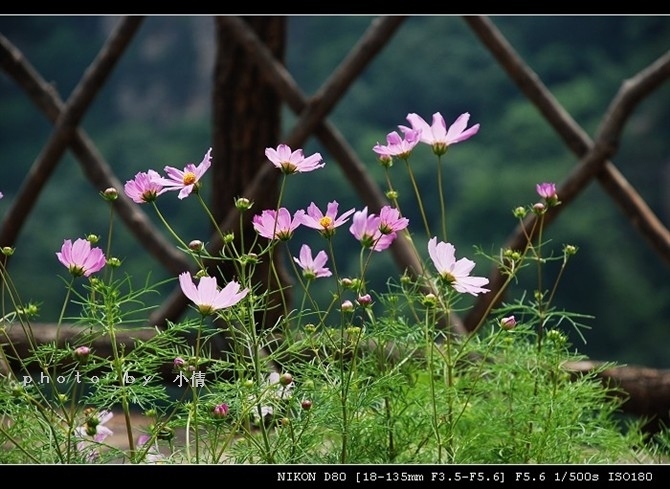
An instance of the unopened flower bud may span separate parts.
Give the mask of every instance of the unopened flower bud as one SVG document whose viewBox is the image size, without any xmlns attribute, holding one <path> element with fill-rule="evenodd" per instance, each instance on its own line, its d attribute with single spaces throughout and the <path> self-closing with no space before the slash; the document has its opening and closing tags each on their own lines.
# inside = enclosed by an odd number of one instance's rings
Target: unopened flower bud
<svg viewBox="0 0 670 489">
<path fill-rule="evenodd" d="M 213 417 L 218 419 L 225 418 L 228 414 L 229 410 L 229 406 L 225 403 L 224 403 L 217 405 L 213 408 L 212 413 Z"/>
<path fill-rule="evenodd" d="M 87 362 L 91 352 L 91 349 L 87 346 L 79 346 L 74 350 L 73 355 L 75 359 L 82 363 L 86 363 Z"/>
<path fill-rule="evenodd" d="M 195 252 L 199 252 L 203 250 L 204 246 L 203 242 L 199 240 L 191 240 L 188 245 L 189 249 Z"/>
<path fill-rule="evenodd" d="M 281 375 L 279 379 L 279 383 L 284 386 L 288 386 L 289 385 L 293 382 L 293 378 L 291 374 L 289 373 L 285 373 Z"/>
<path fill-rule="evenodd" d="M 503 253 L 503 256 L 508 259 L 514 262 L 518 261 L 520 260 L 522 255 L 519 251 L 510 249 L 505 249 Z"/>
<path fill-rule="evenodd" d="M 502 329 L 507 330 L 512 330 L 516 325 L 516 320 L 514 316 L 513 315 L 508 317 L 503 317 L 500 321 L 500 325 Z"/>
<path fill-rule="evenodd" d="M 235 202 L 235 206 L 238 210 L 243 211 L 250 209 L 253 205 L 253 204 L 249 199 L 242 197 L 238 198 Z"/>
<path fill-rule="evenodd" d="M 120 267 L 121 265 L 121 261 L 119 258 L 115 257 L 110 257 L 106 260 L 106 264 L 111 267 L 116 268 Z"/>
<path fill-rule="evenodd" d="M 304 326 L 305 332 L 312 334 L 316 332 L 316 327 L 314 324 L 310 323 Z"/>
<path fill-rule="evenodd" d="M 235 237 L 234 233 L 230 232 L 224 235 L 224 239 L 223 240 L 224 244 L 229 244 L 233 242 Z"/>
<path fill-rule="evenodd" d="M 32 303 L 28 303 L 26 307 L 22 308 L 18 307 L 16 311 L 21 317 L 25 318 L 36 317 L 39 311 L 39 310 L 38 306 Z"/>
<path fill-rule="evenodd" d="M 301 406 L 303 410 L 310 410 L 312 406 L 312 401 L 307 399 L 306 399 L 301 402 Z"/>
<path fill-rule="evenodd" d="M 176 357 L 173 361 L 173 365 L 176 370 L 180 370 L 182 368 L 186 365 L 186 361 L 181 357 Z"/>
<path fill-rule="evenodd" d="M 372 304 L 372 298 L 369 294 L 365 294 L 360 296 L 359 296 L 357 300 L 357 303 L 363 307 L 366 307 Z"/>
<path fill-rule="evenodd" d="M 437 298 L 434 293 L 429 293 L 424 296 L 422 300 L 422 304 L 427 307 L 435 307 L 437 304 Z"/>
<path fill-rule="evenodd" d="M 568 339 L 566 335 L 560 331 L 553 329 L 547 330 L 546 337 L 547 341 L 552 342 L 558 346 L 562 346 L 567 343 Z"/>
<path fill-rule="evenodd" d="M 86 240 L 90 243 L 92 244 L 96 244 L 99 240 L 101 238 L 97 235 L 93 234 L 90 234 L 86 236 Z"/>
<path fill-rule="evenodd" d="M 387 191 L 385 195 L 389 200 L 394 201 L 398 199 L 398 192 L 393 190 L 389 190 L 391 191 Z"/>
<path fill-rule="evenodd" d="M 522 219 L 526 216 L 528 211 L 525 207 L 521 206 L 517 206 L 513 211 L 513 215 L 517 218 Z"/>
<path fill-rule="evenodd" d="M 342 286 L 346 289 L 351 289 L 353 286 L 353 280 L 349 278 L 342 278 L 340 282 Z"/>
<path fill-rule="evenodd" d="M 351 312 L 354 310 L 354 306 L 352 302 L 350 300 L 346 300 L 342 302 L 341 307 L 341 311 L 344 312 Z"/>
<path fill-rule="evenodd" d="M 15 249 L 13 248 L 8 246 L 4 246 L 3 248 L 2 246 L 2 254 L 6 256 L 12 256 L 14 253 Z"/>
<path fill-rule="evenodd" d="M 102 194 L 103 198 L 108 201 L 113 201 L 117 199 L 118 197 L 118 192 L 115 188 L 111 187 L 110 187 L 106 189 L 102 192 Z"/>
<path fill-rule="evenodd" d="M 545 204 L 541 203 L 537 203 L 533 205 L 533 212 L 538 215 L 544 214 L 546 212 L 546 208 Z"/>
<path fill-rule="evenodd" d="M 577 251 L 577 247 L 573 245 L 565 245 L 564 249 L 563 250 L 565 255 L 570 256 L 574 255 Z"/>
<path fill-rule="evenodd" d="M 345 329 L 345 333 L 351 338 L 348 338 L 354 340 L 360 336 L 361 332 L 361 328 L 356 326 L 350 326 Z"/>
</svg>

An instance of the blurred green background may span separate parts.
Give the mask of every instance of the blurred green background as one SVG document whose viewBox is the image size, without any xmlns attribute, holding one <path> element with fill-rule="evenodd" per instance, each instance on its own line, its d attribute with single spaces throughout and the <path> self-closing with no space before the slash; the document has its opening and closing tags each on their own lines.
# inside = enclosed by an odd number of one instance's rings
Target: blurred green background
<svg viewBox="0 0 670 489">
<path fill-rule="evenodd" d="M 459 16 L 421 16 L 408 18 L 391 41 L 344 96 L 329 116 L 383 188 L 382 171 L 371 148 L 414 111 L 429 121 L 434 112 L 441 112 L 450 124 L 463 111 L 482 127 L 475 137 L 450 149 L 444 165 L 450 241 L 457 247 L 457 255 L 478 260 L 475 275 L 488 275 L 490 264 L 474 257 L 474 244 L 491 253 L 500 248 L 516 225 L 511 209 L 537 201 L 535 183 L 549 181 L 561 182 L 578 162 L 536 110 L 511 81 Z M 121 182 L 141 171 L 200 162 L 211 142 L 211 73 L 216 52 L 214 22 L 208 16 L 149 16 L 81 123 Z M 584 333 L 586 344 L 574 337 L 575 347 L 595 359 L 670 368 L 670 286 L 668 268 L 595 182 L 550 227 L 548 235 L 557 253 L 567 242 L 580 248 L 561 283 L 555 305 L 559 308 L 595 316 Z M 504 16 L 491 19 L 581 127 L 592 136 L 623 80 L 636 74 L 670 48 L 670 17 L 636 16 Z M 107 237 L 108 208 L 69 153 L 50 179 L 18 241 L 9 269 L 24 301 L 41 304 L 39 321 L 56 321 L 65 294 L 64 271 L 55 256 L 64 239 L 92 233 Z M 34 66 L 66 100 L 119 19 L 111 16 L 4 16 L 0 18 L 0 32 L 23 52 Z M 635 110 L 613 162 L 667 226 L 670 219 L 670 86 L 666 83 Z M 306 95 L 316 92 L 370 25 L 372 18 L 352 16 L 287 16 L 286 66 Z M 7 210 L 23 179 L 49 137 L 51 126 L 12 79 L 4 73 L 0 76 L 0 189 L 6 197 L 0 201 L 0 217 Z M 327 167 L 290 181 L 285 206 L 293 210 L 338 199 L 341 210 L 363 206 L 335 163 L 314 138 L 305 145 L 306 153 L 321 151 Z M 115 227 L 114 253 L 124 261 L 124 270 L 142 284 L 149 272 L 155 280 L 168 277 L 119 224 Z M 159 201 L 161 209 L 185 236 L 202 239 L 209 235 L 209 223 L 194 200 L 178 201 L 173 194 Z M 434 158 L 425 146 L 411 158 L 435 230 L 439 216 Z M 359 248 L 343 241 L 338 246 L 340 273 L 355 273 Z M 382 289 L 393 264 L 390 256 L 378 255 L 372 266 L 372 279 Z M 409 207 L 413 195 L 409 186 L 401 190 L 401 200 L 416 232 L 423 232 L 417 209 Z M 296 117 L 286 110 L 284 130 L 289 131 Z M 404 168 L 397 164 L 393 170 L 401 181 L 407 181 Z"/>
</svg>

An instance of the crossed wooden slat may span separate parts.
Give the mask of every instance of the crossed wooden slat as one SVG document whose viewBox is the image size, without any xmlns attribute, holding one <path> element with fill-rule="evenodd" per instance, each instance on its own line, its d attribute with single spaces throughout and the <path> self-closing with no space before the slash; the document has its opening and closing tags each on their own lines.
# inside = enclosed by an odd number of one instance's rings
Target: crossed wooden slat
<svg viewBox="0 0 670 489">
<path fill-rule="evenodd" d="M 574 153 L 581 158 L 580 163 L 558 189 L 563 205 L 552 209 L 546 218 L 551 222 L 595 177 L 664 261 L 670 263 L 670 233 L 610 161 L 616 150 L 622 129 L 633 108 L 670 76 L 670 54 L 664 55 L 635 77 L 624 82 L 606 114 L 595 140 L 591 141 L 486 17 L 464 17 L 466 22 L 526 95 L 537 107 Z M 71 148 L 91 182 L 99 188 L 123 187 L 84 132 L 77 127 L 88 107 L 128 45 L 142 20 L 141 16 L 123 18 L 83 77 L 66 104 L 62 103 L 52 87 L 47 84 L 8 40 L 0 35 L 0 64 L 28 93 L 36 104 L 54 124 L 52 135 L 35 162 L 0 228 L 0 245 L 12 247 L 42 187 L 67 148 Z M 383 48 L 406 18 L 393 16 L 374 19 L 368 29 L 347 57 L 314 96 L 306 98 L 288 72 L 240 18 L 223 16 L 215 18 L 227 28 L 267 79 L 299 118 L 283 142 L 299 148 L 313 133 L 333 156 L 363 201 L 373 212 L 387 203 L 385 196 L 341 134 L 327 120 L 327 116 L 356 78 Z M 143 246 L 173 274 L 190 268 L 189 263 L 157 231 L 144 213 L 121 192 L 115 204 L 121 217 Z M 464 330 L 472 330 L 482 316 L 495 305 L 491 301 L 503 283 L 498 270 L 494 268 L 490 275 L 492 293 L 482 295 L 464 321 Z M 400 269 L 420 271 L 418 259 L 404 240 L 396 240 L 391 250 Z M 162 324 L 166 311 L 185 310 L 187 302 L 180 290 L 176 289 L 149 320 L 149 324 Z M 264 181 L 273 168 L 265 164 L 242 194 L 252 200 L 262 190 Z M 504 246 L 518 249 L 526 243 L 519 227 Z M 233 228 L 239 217 L 234 207 L 221 222 L 221 229 Z M 220 248 L 219 236 L 215 232 L 209 242 L 212 252 Z M 533 216 L 529 216 L 525 229 L 531 229 Z"/>
</svg>

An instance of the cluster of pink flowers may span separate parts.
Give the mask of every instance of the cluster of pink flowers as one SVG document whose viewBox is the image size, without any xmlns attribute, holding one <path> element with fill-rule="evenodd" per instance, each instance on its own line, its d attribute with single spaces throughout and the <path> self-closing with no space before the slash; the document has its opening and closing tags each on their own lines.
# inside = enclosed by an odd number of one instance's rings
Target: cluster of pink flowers
<svg viewBox="0 0 670 489">
<path fill-rule="evenodd" d="M 428 124 L 425 120 L 415 113 L 410 113 L 406 117 L 412 127 L 398 125 L 400 131 L 404 134 L 405 140 L 395 130 L 387 135 L 387 145 L 376 144 L 373 149 L 382 161 L 394 158 L 407 159 L 416 145 L 420 142 L 430 145 L 436 155 L 440 156 L 446 153 L 449 146 L 466 140 L 475 135 L 479 130 L 480 125 L 476 124 L 467 129 L 470 113 L 462 113 L 448 129 L 444 119 L 440 112 L 433 113 L 432 125 Z"/>
<path fill-rule="evenodd" d="M 338 201 L 330 201 L 323 212 L 313 201 L 305 210 L 301 209 L 292 214 L 287 208 L 267 209 L 252 217 L 252 225 L 258 235 L 269 240 L 289 241 L 301 225 L 315 230 L 328 239 L 351 218 L 350 233 L 364 249 L 380 252 L 389 248 L 399 233 L 408 227 L 410 221 L 401 215 L 398 209 L 388 205 L 381 208 L 378 214 L 370 213 L 367 206 L 357 211 L 353 208 L 340 213 Z M 398 126 L 404 138 L 396 131 L 387 134 L 387 145 L 376 144 L 372 149 L 382 161 L 390 161 L 394 158 L 407 158 L 418 143 L 429 144 L 437 156 L 444 155 L 449 146 L 467 140 L 479 131 L 479 123 L 467 128 L 470 115 L 464 112 L 448 129 L 441 113 L 434 113 L 431 126 L 417 114 L 411 113 L 406 116 L 412 127 Z M 165 165 L 166 178 L 154 170 L 138 173 L 124 185 L 125 194 L 137 204 L 152 202 L 165 192 L 177 190 L 180 200 L 199 190 L 202 178 L 211 165 L 211 147 L 199 165 L 188 163 L 182 170 Z M 486 278 L 471 275 L 476 263 L 466 258 L 456 259 L 455 246 L 432 237 L 428 242 L 427 251 L 439 278 L 457 292 L 475 295 L 491 291 L 485 287 L 490 281 Z M 182 272 L 178 278 L 181 290 L 197 307 L 198 311 L 205 316 L 240 303 L 251 291 L 234 280 L 220 288 L 215 277 L 201 276 L 196 284 L 190 272 Z M 87 239 L 65 240 L 57 257 L 74 277 L 89 276 L 101 270 L 106 264 L 105 254 Z M 283 143 L 276 148 L 266 148 L 265 153 L 270 162 L 284 174 L 307 173 L 325 166 L 319 153 L 306 157 L 301 149 L 293 150 Z M 84 425 L 75 429 L 77 449 L 90 459 L 97 456 L 97 451 L 91 446 L 100 443 L 114 433 L 105 425 L 114 415 L 106 410 L 88 416 Z M 298 257 L 292 257 L 308 280 L 332 276 L 327 266 L 328 256 L 323 249 L 314 255 L 309 245 L 303 243 Z M 291 375 L 272 372 L 267 380 L 266 387 L 271 397 L 279 399 L 290 397 L 294 384 Z M 147 463 L 156 463 L 165 459 L 155 443 L 146 447 L 151 440 L 150 435 L 142 435 L 138 441 L 138 448 L 145 447 Z M 559 204 L 555 183 L 540 183 L 535 189 L 548 206 Z M 226 418 L 230 407 L 223 402 L 212 409 L 213 418 Z M 80 361 L 85 361 L 91 352 L 89 347 L 78 347 L 73 354 Z M 501 328 L 512 329 L 517 325 L 514 316 L 501 319 Z M 369 294 L 362 294 L 356 301 L 361 307 L 369 307 L 373 301 Z M 273 414 L 272 402 L 260 408 L 260 418 Z M 186 368 L 186 361 L 179 357 L 174 359 L 175 369 Z M 352 311 L 355 305 L 346 299 L 341 306 L 342 311 Z M 308 410 L 312 401 L 303 401 L 303 407 Z"/>
<path fill-rule="evenodd" d="M 323 236 L 330 239 L 338 228 L 352 219 L 349 231 L 363 248 L 379 252 L 388 249 L 401 231 L 408 227 L 409 221 L 395 208 L 385 205 L 378 214 L 370 213 L 366 207 L 358 211 L 353 208 L 340 213 L 338 201 L 330 201 L 324 211 L 313 202 L 305 209 L 301 209 L 292 214 L 284 207 L 263 210 L 252 218 L 252 224 L 256 232 L 265 239 L 286 241 L 292 238 L 297 228 L 303 226 L 317 230 Z M 420 117 L 412 113 L 406 117 L 412 127 L 398 126 L 404 137 L 395 131 L 387 135 L 387 146 L 375 145 L 373 149 L 381 159 L 406 158 L 419 141 L 431 145 L 436 154 L 444 154 L 448 146 L 465 140 L 477 133 L 479 124 L 466 129 L 469 119 L 469 113 L 462 114 L 448 129 L 441 114 L 435 112 L 431 126 Z M 139 173 L 124 185 L 125 194 L 137 203 L 151 202 L 166 191 L 179 190 L 179 198 L 183 199 L 198 189 L 203 176 L 211 164 L 211 147 L 199 165 L 187 164 L 183 170 L 168 166 L 164 168 L 168 178 L 162 177 L 154 170 Z M 184 295 L 194 302 L 202 314 L 210 314 L 217 310 L 232 306 L 244 298 L 249 291 L 233 280 L 220 290 L 213 277 L 202 277 L 197 287 L 186 271 L 178 277 Z M 447 278 L 457 291 L 475 294 L 485 291 L 481 286 L 484 279 L 474 278 L 468 282 L 469 261 L 453 260 L 453 247 L 449 244 L 428 248 L 433 260 L 443 278 Z M 265 154 L 270 162 L 285 174 L 304 173 L 313 171 L 326 166 L 319 152 L 306 157 L 302 149 L 293 150 L 285 143 L 273 148 L 266 148 Z M 299 256 L 293 258 L 307 279 L 328 277 L 333 274 L 326 266 L 328 255 L 322 250 L 315 254 L 307 244 L 302 244 Z"/>
<path fill-rule="evenodd" d="M 196 165 L 192 163 L 186 164 L 183 170 L 170 166 L 165 166 L 164 170 L 168 177 L 164 177 L 154 170 L 149 170 L 146 172 L 140 172 L 136 174 L 134 179 L 126 182 L 124 186 L 124 190 L 127 196 L 137 203 L 153 202 L 160 195 L 168 191 L 179 190 L 178 198 L 183 199 L 199 189 L 201 179 L 211 165 L 211 149 L 210 147 L 200 164 Z"/>
<path fill-rule="evenodd" d="M 252 224 L 257 233 L 266 239 L 287 241 L 292 238 L 296 229 L 301 225 L 316 230 L 325 237 L 332 237 L 337 228 L 352 220 L 349 230 L 364 248 L 379 252 L 388 249 L 401 231 L 408 227 L 409 221 L 395 208 L 385 205 L 378 214 L 370 213 L 367 207 L 357 211 L 353 208 L 339 214 L 338 201 L 330 201 L 324 213 L 313 201 L 305 210 L 301 209 L 292 214 L 287 208 L 267 209 L 252 217 Z M 395 131 L 387 134 L 387 145 L 376 144 L 373 148 L 381 160 L 407 157 L 419 142 L 430 145 L 436 155 L 443 155 L 451 145 L 467 140 L 479 131 L 479 123 L 467 128 L 470 113 L 462 113 L 448 129 L 444 119 L 437 111 L 430 125 L 416 113 L 407 114 L 407 119 L 411 126 L 398 125 L 404 139 Z M 202 178 L 211 165 L 211 147 L 199 164 L 187 163 L 182 170 L 165 165 L 166 178 L 154 170 L 138 173 L 124 185 L 125 194 L 136 203 L 152 202 L 165 192 L 177 190 L 180 200 L 199 190 Z M 469 276 L 475 264 L 466 258 L 456 259 L 453 244 L 440 242 L 434 237 L 429 241 L 428 252 L 439 275 L 457 291 L 474 295 L 489 291 L 482 287 L 488 283 L 488 278 Z M 249 291 L 233 280 L 220 289 L 214 277 L 201 277 L 197 286 L 187 271 L 178 276 L 181 289 L 203 315 L 235 305 L 247 295 Z M 74 276 L 88 276 L 102 269 L 106 262 L 104 254 L 100 248 L 92 248 L 90 242 L 79 238 L 73 243 L 66 239 L 57 257 Z M 269 161 L 285 174 L 310 172 L 325 166 L 319 153 L 305 157 L 302 149 L 293 150 L 287 145 L 281 144 L 274 148 L 266 148 L 265 153 Z M 333 275 L 326 266 L 328 258 L 325 251 L 318 251 L 315 256 L 310 247 L 306 243 L 300 247 L 300 256 L 292 258 L 309 280 Z M 537 192 L 550 205 L 557 203 L 555 185 L 550 183 L 537 184 Z"/>
</svg>

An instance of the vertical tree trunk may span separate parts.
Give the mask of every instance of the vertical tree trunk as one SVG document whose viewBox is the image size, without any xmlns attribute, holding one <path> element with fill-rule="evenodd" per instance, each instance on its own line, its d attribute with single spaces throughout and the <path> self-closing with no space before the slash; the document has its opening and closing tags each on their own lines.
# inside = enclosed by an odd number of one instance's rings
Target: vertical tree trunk
<svg viewBox="0 0 670 489">
<path fill-rule="evenodd" d="M 216 37 L 218 49 L 215 63 L 213 97 L 213 144 L 212 159 L 213 197 L 212 208 L 215 219 L 220 222 L 242 194 L 244 187 L 251 182 L 261 166 L 270 164 L 264 154 L 265 147 L 276 147 L 279 141 L 281 124 L 281 100 L 253 64 L 249 61 L 243 49 L 237 45 L 217 17 L 216 22 Z M 280 61 L 284 60 L 286 17 L 249 17 L 244 19 L 248 25 Z M 242 215 L 245 221 L 244 243 L 248 245 L 255 239 L 255 232 L 250 223 L 253 215 L 265 209 L 276 208 L 279 190 L 278 186 L 280 173 L 276 171 L 268 180 L 267 187 L 253 203 L 253 208 Z M 264 260 L 257 268 L 252 281 L 264 290 L 278 291 L 278 283 L 270 268 L 269 260 Z M 280 307 L 269 308 L 266 315 L 257 318 L 260 328 L 274 325 L 284 309 Z M 280 274 L 279 282 L 286 283 L 285 265 L 276 252 L 273 259 Z M 224 277 L 229 280 L 233 278 L 235 272 L 232 264 L 226 263 L 221 268 Z M 239 230 L 223 230 L 235 232 L 238 246 L 240 242 Z M 279 294 L 273 294 L 279 304 Z"/>
</svg>

